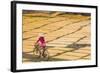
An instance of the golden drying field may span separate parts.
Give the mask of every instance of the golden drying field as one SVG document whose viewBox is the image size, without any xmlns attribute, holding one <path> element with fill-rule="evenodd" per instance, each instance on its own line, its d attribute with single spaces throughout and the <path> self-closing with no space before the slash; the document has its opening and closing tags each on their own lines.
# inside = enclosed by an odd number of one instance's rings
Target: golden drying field
<svg viewBox="0 0 100 73">
<path fill-rule="evenodd" d="M 91 17 L 90 15 L 86 15 L 71 13 L 61 13 L 61 14 L 58 12 L 53 13 L 41 12 L 35 12 L 31 13 L 23 13 L 23 39 L 22 37 L 23 43 L 23 62 L 38 62 L 39 59 L 35 59 L 37 58 L 34 56 L 32 51 L 33 51 L 34 44 L 37 40 L 38 34 L 42 32 L 43 33 L 45 34 L 46 43 L 48 48 L 49 56 L 49 60 L 47 61 L 63 61 L 80 60 L 90 60 L 91 58 L 91 46 L 90 42 L 91 38 Z"/>
</svg>

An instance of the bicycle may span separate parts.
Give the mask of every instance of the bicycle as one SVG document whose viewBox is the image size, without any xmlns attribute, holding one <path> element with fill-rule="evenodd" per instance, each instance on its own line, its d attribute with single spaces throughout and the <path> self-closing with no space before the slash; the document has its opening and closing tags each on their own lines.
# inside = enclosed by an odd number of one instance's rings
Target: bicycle
<svg viewBox="0 0 100 73">
<path fill-rule="evenodd" d="M 37 44 L 34 45 L 33 53 L 36 57 L 37 55 L 39 59 L 40 58 L 43 60 L 48 60 L 49 58 L 49 53 L 47 49 L 47 47 L 43 48 L 42 48 Z"/>
</svg>

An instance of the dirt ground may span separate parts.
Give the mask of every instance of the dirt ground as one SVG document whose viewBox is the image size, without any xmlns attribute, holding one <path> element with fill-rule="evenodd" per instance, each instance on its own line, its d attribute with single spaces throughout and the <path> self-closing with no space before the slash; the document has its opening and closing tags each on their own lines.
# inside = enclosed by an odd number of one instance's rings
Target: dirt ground
<svg viewBox="0 0 100 73">
<path fill-rule="evenodd" d="M 36 57 L 33 53 L 34 44 L 37 40 L 39 32 L 40 33 L 44 33 L 45 35 L 46 42 L 48 51 L 49 53 L 49 57 L 48 61 L 63 61 L 80 60 L 90 60 L 91 58 L 91 43 L 90 45 L 91 39 L 91 16 L 89 15 L 84 15 L 72 13 L 62 13 L 60 14 L 56 12 L 56 13 L 37 12 L 30 13 L 26 12 L 28 13 L 23 13 L 23 39 L 22 37 L 23 43 L 23 62 L 38 62 L 42 61 L 42 60 Z"/>
</svg>

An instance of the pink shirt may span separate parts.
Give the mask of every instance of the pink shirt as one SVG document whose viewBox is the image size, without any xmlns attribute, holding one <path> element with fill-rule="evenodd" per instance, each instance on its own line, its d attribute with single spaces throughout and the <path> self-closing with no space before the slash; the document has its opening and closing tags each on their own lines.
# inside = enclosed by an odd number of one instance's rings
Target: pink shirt
<svg viewBox="0 0 100 73">
<path fill-rule="evenodd" d="M 46 43 L 44 37 L 39 37 L 38 41 L 37 39 L 37 43 L 38 43 L 40 47 L 45 48 L 46 47 Z"/>
</svg>

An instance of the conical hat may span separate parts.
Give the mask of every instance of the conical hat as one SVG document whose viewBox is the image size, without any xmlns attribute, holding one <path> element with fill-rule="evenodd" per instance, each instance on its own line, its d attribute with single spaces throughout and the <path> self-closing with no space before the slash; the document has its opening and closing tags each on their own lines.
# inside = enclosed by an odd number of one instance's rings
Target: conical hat
<svg viewBox="0 0 100 73">
<path fill-rule="evenodd" d="M 39 37 L 43 37 L 44 35 L 44 33 L 39 33 Z"/>
</svg>

